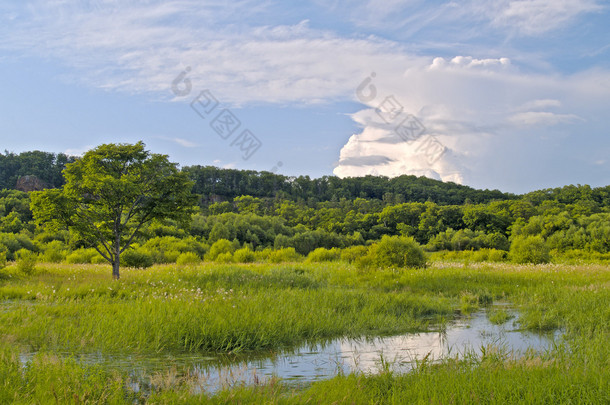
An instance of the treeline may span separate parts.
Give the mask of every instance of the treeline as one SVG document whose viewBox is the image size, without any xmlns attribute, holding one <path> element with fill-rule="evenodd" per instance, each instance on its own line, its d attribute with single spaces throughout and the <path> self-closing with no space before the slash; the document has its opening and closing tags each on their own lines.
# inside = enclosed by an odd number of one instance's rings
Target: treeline
<svg viewBox="0 0 610 405">
<path fill-rule="evenodd" d="M 405 175 L 393 178 L 374 176 L 343 178 L 328 176 L 312 179 L 308 176 L 288 176 L 266 172 L 260 172 L 247 170 L 223 169 L 211 166 L 189 166 L 184 168 L 194 182 L 193 192 L 202 196 L 203 205 L 220 200 L 228 200 L 245 195 L 262 198 L 275 198 L 295 201 L 308 200 L 319 202 L 327 201 L 352 200 L 358 198 L 380 200 L 392 205 L 404 202 L 423 202 L 430 201 L 440 204 L 482 203 L 497 200 L 513 199 L 517 196 L 496 190 L 477 190 L 470 187 L 451 183 L 446 183 L 428 178 Z"/>
<path fill-rule="evenodd" d="M 0 189 L 16 189 L 18 185 L 18 179 L 26 177 L 33 177 L 39 181 L 39 187 L 52 188 L 61 187 L 64 183 L 62 172 L 67 163 L 73 162 L 76 158 L 62 153 L 57 154 L 39 151 L 33 151 L 16 154 L 5 151 L 5 153 L 0 155 Z"/>
<path fill-rule="evenodd" d="M 320 201 L 338 201 L 342 199 L 352 200 L 358 198 L 381 200 L 389 204 L 396 204 L 406 202 L 423 202 L 430 201 L 440 204 L 484 203 L 495 200 L 515 199 L 516 196 L 495 190 L 477 190 L 466 186 L 429 179 L 425 177 L 405 176 L 390 178 L 379 176 L 371 176 L 343 179 L 333 176 L 324 176 L 320 178 L 312 179 L 308 176 L 292 176 L 247 170 L 223 169 L 211 166 L 188 166 L 181 169 L 187 172 L 194 182 L 193 192 L 201 196 L 201 204 L 205 206 L 216 201 L 230 201 L 237 197 L 245 195 L 261 198 L 283 199 L 295 201 L 307 200 Z M 40 180 L 39 185 L 49 189 L 63 186 L 62 171 L 67 163 L 74 161 L 77 157 L 38 151 L 17 154 L 6 152 L 0 156 L 0 189 L 17 189 L 19 178 L 30 177 Z"/>
<path fill-rule="evenodd" d="M 445 251 L 455 252 L 492 250 L 507 252 L 516 239 L 536 238 L 536 246 L 562 253 L 585 256 L 610 254 L 610 186 L 597 188 L 581 185 L 541 190 L 518 196 L 404 175 L 393 179 L 372 176 L 342 179 L 328 176 L 313 180 L 306 176 L 290 177 L 271 173 L 193 166 L 184 168 L 194 181 L 194 192 L 200 195 L 200 208 L 187 225 L 167 221 L 156 222 L 142 230 L 135 252 L 155 262 L 174 262 L 183 254 L 192 258 L 217 257 L 213 247 L 221 245 L 233 252 L 244 249 L 254 252 L 269 251 L 293 252 L 297 255 L 306 255 L 318 249 L 349 249 L 356 246 L 369 246 L 386 236 L 410 236 L 430 252 Z M 67 230 L 49 233 L 33 221 L 29 206 L 29 193 L 6 189 L 0 191 L 0 254 L 12 261 L 21 250 L 33 252 L 50 261 L 65 260 L 88 263 L 99 259 L 94 249 L 85 249 L 85 245 Z M 1 165 L 13 164 L 11 172 L 0 171 L 3 184 L 12 182 L 21 175 L 38 177 L 50 187 L 62 185 L 61 169 L 74 158 L 42 152 L 29 152 L 16 155 L 7 153 L 0 157 Z"/>
<path fill-rule="evenodd" d="M 180 224 L 169 221 L 156 222 L 144 229 L 134 252 L 160 263 L 174 262 L 183 254 L 201 258 L 210 257 L 210 249 L 219 243 L 229 247 L 232 252 L 246 248 L 253 252 L 291 249 L 295 254 L 306 255 L 320 248 L 328 249 L 370 245 L 387 235 L 412 237 L 429 251 L 477 251 L 489 249 L 507 252 L 516 238 L 537 237 L 549 250 L 583 257 L 610 253 L 610 187 L 594 189 L 587 186 L 568 186 L 563 188 L 530 193 L 516 200 L 494 201 L 482 204 L 443 205 L 428 201 L 391 204 L 382 200 L 358 198 L 351 200 L 312 202 L 241 196 L 229 201 L 213 203 L 200 209 L 188 224 Z M 28 193 L 11 190 L 0 191 L 0 250 L 9 260 L 15 258 L 18 251 L 24 249 L 38 253 L 48 260 L 66 259 L 73 262 L 91 262 L 99 259 L 93 249 L 88 249 L 68 231 L 48 233 L 32 221 Z"/>
</svg>

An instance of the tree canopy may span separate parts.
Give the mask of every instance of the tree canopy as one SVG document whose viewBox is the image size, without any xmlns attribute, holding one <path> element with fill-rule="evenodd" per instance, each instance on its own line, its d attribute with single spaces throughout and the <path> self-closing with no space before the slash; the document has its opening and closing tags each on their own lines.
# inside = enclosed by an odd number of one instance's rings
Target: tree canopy
<svg viewBox="0 0 610 405">
<path fill-rule="evenodd" d="M 40 223 L 56 228 L 69 228 L 83 243 L 96 249 L 101 256 L 113 265 L 113 278 L 119 278 L 120 255 L 129 247 L 144 225 L 155 219 L 171 219 L 181 221 L 190 218 L 195 200 L 191 193 L 192 183 L 185 173 L 179 171 L 176 164 L 169 162 L 167 155 L 151 154 L 141 141 L 136 144 L 103 144 L 89 151 L 80 159 L 67 165 L 64 173 L 66 184 L 60 189 L 52 189 L 31 193 L 31 208 L 35 219 Z"/>
</svg>

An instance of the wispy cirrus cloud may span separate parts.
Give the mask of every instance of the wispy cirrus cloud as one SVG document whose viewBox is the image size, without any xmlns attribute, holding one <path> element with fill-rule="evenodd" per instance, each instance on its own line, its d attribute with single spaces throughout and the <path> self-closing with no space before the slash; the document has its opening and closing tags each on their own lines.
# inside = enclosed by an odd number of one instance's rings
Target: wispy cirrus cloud
<svg viewBox="0 0 610 405">
<path fill-rule="evenodd" d="M 183 147 L 187 148 L 191 148 L 199 146 L 199 144 L 190 141 L 182 138 L 176 137 L 172 137 L 158 136 L 155 138 L 171 142 Z"/>
<path fill-rule="evenodd" d="M 599 12 L 605 8 L 599 1 L 590 0 L 506 0 L 493 2 L 488 2 L 488 15 L 493 26 L 513 31 L 521 35 L 538 35 L 565 26 L 584 14 Z"/>
<path fill-rule="evenodd" d="M 509 121 L 515 125 L 520 126 L 552 126 L 562 124 L 568 124 L 580 121 L 583 119 L 573 114 L 559 114 L 547 111 L 529 111 L 527 112 L 518 113 L 509 117 Z"/>
<path fill-rule="evenodd" d="M 231 9 L 252 10 L 251 1 L 237 2 L 227 9 L 219 3 L 203 3 L 182 1 L 169 3 L 161 2 L 127 2 L 116 8 L 109 6 L 100 12 L 70 7 L 66 3 L 52 4 L 40 2 L 31 10 L 19 10 L 24 16 L 5 28 L 1 48 L 22 53 L 44 55 L 76 68 L 83 82 L 113 91 L 164 93 L 176 74 L 188 65 L 192 67 L 191 80 L 202 85 L 220 89 L 224 101 L 237 103 L 248 102 L 316 102 L 343 98 L 350 92 L 355 80 L 377 60 L 392 61 L 397 66 L 410 58 L 400 52 L 400 44 L 377 38 L 344 38 L 332 32 L 310 29 L 306 20 L 292 25 L 266 26 L 232 23 Z"/>
<path fill-rule="evenodd" d="M 362 0 L 358 1 L 344 0 L 336 0 L 332 2 L 318 1 L 330 10 L 342 13 L 357 26 L 384 30 L 403 30 L 411 35 L 430 28 L 437 29 L 444 24 L 443 31 L 458 27 L 462 37 L 489 36 L 493 31 L 522 36 L 537 36 L 572 24 L 584 15 L 603 11 L 606 6 L 600 0 L 477 0 L 457 1 L 449 0 L 431 3 L 421 0 Z"/>
</svg>

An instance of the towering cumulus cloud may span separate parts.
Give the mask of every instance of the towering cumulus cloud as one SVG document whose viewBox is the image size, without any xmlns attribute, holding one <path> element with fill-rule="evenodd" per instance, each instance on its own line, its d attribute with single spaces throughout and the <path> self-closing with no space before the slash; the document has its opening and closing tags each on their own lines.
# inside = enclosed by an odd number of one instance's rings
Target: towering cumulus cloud
<svg viewBox="0 0 610 405">
<path fill-rule="evenodd" d="M 531 160 L 511 168 L 509 172 L 514 173 L 533 168 L 544 160 L 551 147 L 565 137 L 565 131 L 575 132 L 586 123 L 586 112 L 591 106 L 607 104 L 607 72 L 568 76 L 525 73 L 511 63 L 508 58 L 480 59 L 464 56 L 457 56 L 452 58 L 431 58 L 426 61 L 415 60 L 399 75 L 381 71 L 372 72 L 356 90 L 356 98 L 367 107 L 351 116 L 363 131 L 351 136 L 340 152 L 340 158 L 333 173 L 341 177 L 371 175 L 399 176 L 403 174 L 422 175 L 440 180 L 471 184 L 485 183 L 492 177 L 505 173 L 512 155 Z"/>
<path fill-rule="evenodd" d="M 378 109 L 367 109 L 353 115 L 353 119 L 365 128 L 361 133 L 351 136 L 348 142 L 341 150 L 339 163 L 333 172 L 341 177 L 372 175 L 381 175 L 393 177 L 405 174 L 410 174 L 459 183 L 463 182 L 463 170 L 456 158 L 455 149 L 446 146 L 451 140 L 437 133 L 431 133 L 425 128 L 421 128 L 418 121 L 409 122 L 410 117 L 405 117 L 408 125 L 405 130 L 408 136 L 401 132 L 400 125 L 402 121 L 395 126 L 389 125 L 380 118 Z"/>
<path fill-rule="evenodd" d="M 501 108 L 501 91 L 480 91 L 489 86 L 504 86 L 511 69 L 510 61 L 506 58 L 481 60 L 468 57 L 459 56 L 449 60 L 440 58 L 408 68 L 400 77 L 385 78 L 383 74 L 373 73 L 363 81 L 356 91 L 357 98 L 369 107 L 351 116 L 364 129 L 360 133 L 353 135 L 341 150 L 340 159 L 334 173 L 340 177 L 370 175 L 398 176 L 404 174 L 421 175 L 440 180 L 462 183 L 468 178 L 469 168 L 468 159 L 484 147 L 492 126 L 497 125 L 503 119 L 502 114 L 493 113 L 507 110 Z"/>
</svg>

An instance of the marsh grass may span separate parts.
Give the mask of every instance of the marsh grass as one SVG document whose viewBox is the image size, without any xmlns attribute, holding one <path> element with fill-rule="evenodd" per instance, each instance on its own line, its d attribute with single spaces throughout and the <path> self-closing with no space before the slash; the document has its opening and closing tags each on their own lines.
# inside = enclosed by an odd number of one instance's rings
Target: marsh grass
<svg viewBox="0 0 610 405">
<path fill-rule="evenodd" d="M 346 264 L 326 262 L 322 263 L 201 265 L 196 267 L 154 266 L 147 270 L 126 269 L 122 281 L 110 281 L 107 266 L 84 265 L 38 264 L 38 271 L 30 275 L 21 274 L 12 265 L 3 270 L 6 277 L 0 281 L 0 349 L 0 403 L 46 403 L 50 402 L 129 403 L 147 401 L 153 403 L 474 403 L 610 403 L 610 269 L 604 265 L 517 265 L 505 263 L 458 263 L 436 262 L 424 270 L 360 270 Z M 501 347 L 486 347 L 482 356 L 468 356 L 435 363 L 421 360 L 413 372 L 406 374 L 393 373 L 386 362 L 379 374 L 352 373 L 296 389 L 275 380 L 247 387 L 235 386 L 213 395 L 195 390 L 191 379 L 169 373 L 152 376 L 158 384 L 148 394 L 131 391 L 128 377 L 52 355 L 53 351 L 68 348 L 78 351 L 94 350 L 134 352 L 165 351 L 239 351 L 290 346 L 332 337 L 395 334 L 440 325 L 461 308 L 463 296 L 469 305 L 485 306 L 491 301 L 508 301 L 520 311 L 519 328 L 534 331 L 563 330 L 562 338 L 546 353 L 516 358 Z M 46 350 L 23 365 L 19 358 L 18 345 Z M 507 314 L 495 309 L 489 318 L 503 324 Z"/>
<path fill-rule="evenodd" d="M 434 294 L 405 294 L 398 291 L 385 291 L 339 284 L 327 276 L 335 270 L 346 278 L 353 270 L 334 265 L 329 267 L 308 265 L 218 265 L 193 268 L 157 267 L 150 270 L 127 270 L 119 282 L 109 280 L 100 274 L 106 268 L 95 266 L 81 266 L 79 272 L 68 266 L 54 265 L 35 277 L 23 277 L 0 286 L 0 298 L 27 301 L 32 305 L 9 306 L 0 312 L 0 330 L 3 335 L 15 336 L 34 350 L 91 350 L 141 352 L 237 352 L 247 350 L 275 349 L 342 336 L 350 337 L 394 334 L 427 329 L 430 322 L 451 312 L 450 300 Z"/>
<path fill-rule="evenodd" d="M 491 310 L 487 315 L 489 320 L 492 324 L 498 325 L 502 325 L 509 321 L 509 320 L 514 318 L 514 315 L 510 314 L 509 312 L 502 308 L 498 308 L 498 309 Z"/>
</svg>

